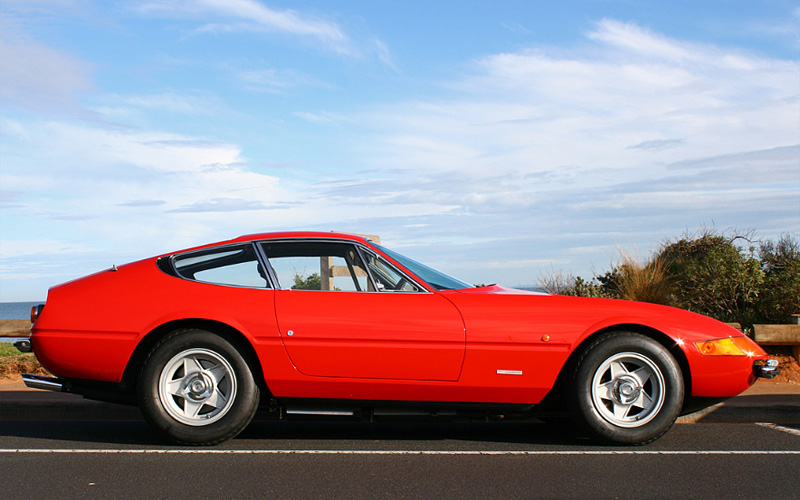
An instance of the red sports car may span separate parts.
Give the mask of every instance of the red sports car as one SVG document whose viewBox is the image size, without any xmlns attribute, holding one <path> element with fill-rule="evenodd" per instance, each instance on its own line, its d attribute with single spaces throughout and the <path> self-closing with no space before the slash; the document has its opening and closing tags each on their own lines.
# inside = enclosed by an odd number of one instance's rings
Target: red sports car
<svg viewBox="0 0 800 500">
<path fill-rule="evenodd" d="M 89 398 L 138 404 L 150 425 L 178 443 L 208 445 L 229 439 L 245 429 L 259 407 L 280 418 L 293 415 L 346 415 L 369 419 L 392 415 L 528 416 L 542 407 L 561 409 L 597 440 L 623 444 L 643 444 L 657 439 L 669 429 L 679 415 L 744 391 L 759 377 L 775 375 L 777 363 L 741 332 L 707 317 L 672 308 L 628 301 L 566 297 L 487 286 L 473 287 L 359 236 L 316 231 L 251 235 L 119 266 L 51 288 L 46 303 L 34 309 L 31 345 L 40 362 L 58 378 L 24 376 L 29 386 L 79 393 Z"/>
</svg>

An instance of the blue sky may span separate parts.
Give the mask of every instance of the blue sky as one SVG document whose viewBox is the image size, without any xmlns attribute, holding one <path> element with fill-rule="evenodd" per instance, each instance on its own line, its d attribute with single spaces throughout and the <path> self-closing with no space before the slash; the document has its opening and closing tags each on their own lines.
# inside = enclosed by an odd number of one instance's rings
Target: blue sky
<svg viewBox="0 0 800 500">
<path fill-rule="evenodd" d="M 702 227 L 756 229 L 762 239 L 800 230 L 800 3 L 781 1 L 630 1 L 491 2 L 194 0 L 165 1 L 2 0 L 0 12 L 0 301 L 42 300 L 49 286 L 124 262 L 252 232 L 294 229 L 335 230 L 380 234 L 384 244 L 472 283 L 531 284 L 553 269 L 586 276 L 607 269 L 622 247 L 645 256 L 666 239 Z"/>
</svg>

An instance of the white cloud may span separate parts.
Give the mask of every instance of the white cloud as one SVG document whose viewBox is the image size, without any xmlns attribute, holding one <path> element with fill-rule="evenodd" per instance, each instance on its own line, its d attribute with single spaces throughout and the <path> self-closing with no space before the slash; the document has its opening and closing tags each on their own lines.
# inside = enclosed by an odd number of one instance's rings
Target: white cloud
<svg viewBox="0 0 800 500">
<path fill-rule="evenodd" d="M 189 0 L 187 1 L 150 1 L 136 6 L 137 10 L 146 14 L 176 17 L 211 18 L 229 18 L 236 21 L 232 23 L 219 22 L 207 23 L 201 27 L 199 31 L 259 31 L 289 34 L 314 39 L 329 49 L 342 54 L 351 54 L 353 50 L 348 37 L 336 23 L 324 20 L 289 9 L 281 11 L 272 9 L 259 2 L 252 0 Z"/>
<path fill-rule="evenodd" d="M 660 59 L 666 59 L 679 62 L 699 57 L 694 46 L 676 41 L 642 28 L 637 25 L 609 19 L 605 19 L 598 23 L 596 30 L 588 34 L 589 38 L 618 47 L 627 53 L 639 53 L 649 58 Z"/>
<path fill-rule="evenodd" d="M 3 152 L 2 162 L 4 166 L 1 177 L 4 188 L 16 192 L 15 201 L 22 212 L 53 220 L 79 214 L 93 219 L 85 223 L 73 222 L 71 230 L 79 238 L 82 231 L 106 234 L 110 241 L 132 239 L 131 227 L 144 228 L 144 233 L 152 234 L 152 226 L 164 222 L 163 211 L 189 206 L 200 201 L 226 197 L 225 193 L 237 192 L 237 197 L 249 203 L 268 205 L 291 198 L 280 188 L 278 178 L 249 171 L 245 168 L 237 146 L 220 142 L 170 133 L 100 129 L 91 126 L 50 122 L 21 123 L 5 120 L 2 128 L 4 137 L 13 139 Z M 141 200 L 169 200 L 165 203 L 145 202 Z M 14 217 L 10 210 L 4 217 Z M 121 231 L 120 222 L 128 227 Z"/>
<path fill-rule="evenodd" d="M 31 248 L 36 248 L 36 254 L 40 256 L 49 255 L 54 256 L 66 254 L 87 252 L 91 250 L 90 246 L 77 242 L 70 243 L 59 240 L 42 238 L 35 240 L 13 239 L 15 240 L 4 239 L 0 240 L 0 246 L 3 259 L 12 259 L 27 256 L 31 254 Z"/>
<path fill-rule="evenodd" d="M 265 69 L 238 71 L 235 76 L 250 90 L 272 93 L 282 93 L 292 88 L 307 85 L 318 85 L 310 78 L 291 70 L 279 70 L 272 68 Z"/>
<path fill-rule="evenodd" d="M 319 187 L 331 198 L 395 203 L 428 200 L 447 210 L 426 217 L 364 218 L 362 223 L 390 229 L 394 224 L 406 227 L 402 239 L 445 245 L 449 238 L 464 232 L 493 239 L 494 246 L 446 248 L 465 255 L 454 256 L 448 265 L 463 263 L 470 281 L 517 280 L 524 283 L 535 280 L 537 260 L 559 261 L 579 274 L 587 274 L 592 255 L 569 251 L 573 248 L 602 248 L 622 237 L 640 247 L 651 248 L 667 237 L 704 224 L 758 228 L 762 237 L 772 237 L 781 232 L 800 231 L 800 145 L 800 69 L 796 61 L 770 58 L 725 47 L 677 40 L 633 25 L 604 19 L 587 35 L 590 43 L 572 50 L 535 48 L 487 56 L 474 62 L 469 73 L 442 85 L 443 96 L 374 106 L 357 117 L 363 131 L 361 153 L 370 165 L 383 167 L 383 173 Z M 502 260 L 528 262 L 533 268 L 528 279 L 498 268 L 495 279 L 465 264 L 503 247 Z M 422 259 L 434 263 L 437 254 L 420 245 Z"/>
<path fill-rule="evenodd" d="M 630 146 L 626 149 L 639 149 L 649 151 L 656 151 L 656 152 L 681 146 L 686 144 L 686 140 L 678 138 L 676 139 L 666 139 L 646 141 Z"/>
<path fill-rule="evenodd" d="M 735 50 L 676 41 L 627 24 L 603 20 L 589 36 L 597 44 L 569 52 L 534 49 L 494 55 L 475 61 L 472 73 L 446 84 L 446 98 L 385 105 L 362 117 L 366 128 L 378 130 L 366 143 L 375 144 L 371 157 L 390 166 L 417 165 L 426 169 L 489 168 L 494 170 L 551 171 L 566 164 L 597 168 L 639 168 L 651 161 L 664 162 L 796 144 L 798 131 L 800 70 L 795 62 L 742 54 Z M 642 144 L 678 145 L 682 141 L 679 148 L 643 148 Z"/>
<path fill-rule="evenodd" d="M 215 198 L 210 200 L 199 201 L 190 205 L 170 210 L 170 212 L 176 213 L 185 212 L 189 213 L 210 212 L 228 212 L 241 211 L 264 210 L 279 208 L 290 208 L 293 204 L 289 203 L 268 205 L 260 201 L 251 200 L 247 200 L 239 198 Z"/>
<path fill-rule="evenodd" d="M 533 267 L 537 267 L 555 265 L 568 263 L 568 261 L 563 259 L 559 260 L 545 259 L 523 259 L 515 260 L 492 261 L 481 260 L 473 262 L 460 263 L 460 267 L 467 269 L 527 269 Z"/>
<path fill-rule="evenodd" d="M 98 270 L 97 268 L 255 231 L 338 226 L 362 218 L 365 206 L 362 199 L 336 200 L 321 195 L 315 188 L 302 183 L 285 182 L 276 177 L 254 171 L 235 144 L 167 132 L 118 129 L 53 121 L 25 121 L 2 119 L 0 125 L 4 146 L 0 154 L 4 206 L 2 214 L 3 256 L 0 262 L 4 282 L 19 296 L 31 297 L 28 288 L 46 290 L 47 286 Z M 382 203 L 369 209 L 377 217 L 416 216 L 440 213 L 447 208 L 424 201 L 412 203 Z M 48 268 L 56 254 L 63 256 L 63 262 Z M 46 233 L 48 240 L 34 237 Z M 23 276 L 13 269 L 25 269 Z"/>
<path fill-rule="evenodd" d="M 85 104 L 86 109 L 92 112 L 95 121 L 103 120 L 111 126 L 136 127 L 146 127 L 151 123 L 162 123 L 164 117 L 172 115 L 177 117 L 186 116 L 204 117 L 213 116 L 229 116 L 235 114 L 234 110 L 230 108 L 218 98 L 204 93 L 196 92 L 183 93 L 175 91 L 147 94 L 102 94 L 89 96 L 83 100 Z"/>
<path fill-rule="evenodd" d="M 211 114 L 219 112 L 221 105 L 217 98 L 199 95 L 184 94 L 176 92 L 163 92 L 165 93 L 137 95 L 120 95 L 110 96 L 109 99 L 133 107 L 172 113 L 187 114 Z"/>
<path fill-rule="evenodd" d="M 43 111 L 66 111 L 73 112 L 81 110 L 75 100 L 77 94 L 90 90 L 93 86 L 90 77 L 91 65 L 59 50 L 28 40 L 19 38 L 10 40 L 4 35 L 0 40 L 0 64 L 3 74 L 0 80 L 0 98 L 8 105 L 20 106 Z"/>
<path fill-rule="evenodd" d="M 172 133 L 107 129 L 78 124 L 53 121 L 21 122 L 6 119 L 2 124 L 3 134 L 14 140 L 7 149 L 22 153 L 18 158 L 26 163 L 33 163 L 35 158 L 42 160 L 40 168 L 49 169 L 51 173 L 69 172 L 74 175 L 103 173 L 118 174 L 137 169 L 148 171 L 195 173 L 212 168 L 216 165 L 234 165 L 240 160 L 238 149 L 231 145 L 217 141 L 191 137 Z M 8 159 L 6 172 L 20 171 L 15 166 L 18 160 Z"/>
<path fill-rule="evenodd" d="M 320 111 L 315 113 L 309 112 L 295 112 L 294 115 L 308 122 L 316 124 L 329 124 L 347 122 L 351 122 L 353 121 L 351 117 L 344 115 L 337 114 L 325 111 Z"/>
<path fill-rule="evenodd" d="M 379 60 L 388 67 L 397 72 L 398 69 L 394 62 L 389 49 L 385 43 L 378 39 L 374 39 L 373 41 Z"/>
<path fill-rule="evenodd" d="M 140 207 L 159 206 L 166 204 L 166 201 L 162 200 L 153 200 L 144 199 L 140 200 L 132 200 L 127 202 L 119 203 L 118 206 L 136 207 Z"/>
<path fill-rule="evenodd" d="M 727 48 L 678 40 L 632 25 L 604 19 L 587 36 L 588 44 L 572 50 L 533 48 L 473 60 L 465 74 L 441 85 L 441 92 L 417 100 L 365 106 L 360 113 L 346 115 L 339 110 L 293 113 L 297 117 L 315 124 L 333 125 L 343 146 L 358 144 L 341 154 L 357 165 L 316 166 L 305 160 L 282 170 L 279 177 L 260 172 L 265 158 L 246 158 L 239 144 L 191 134 L 19 118 L 0 121 L 4 234 L 14 234 L 16 249 L 0 262 L 4 269 L 26 269 L 26 278 L 81 275 L 114 263 L 254 231 L 299 228 L 334 229 L 380 234 L 388 245 L 408 248 L 411 255 L 473 282 L 532 283 L 540 270 L 558 265 L 584 276 L 593 263 L 605 267 L 616 242 L 646 247 L 704 223 L 758 228 L 763 236 L 800 230 L 799 146 L 800 74 L 797 62 L 764 57 Z M 257 2 L 149 2 L 141 7 L 150 14 L 199 18 L 202 22 L 215 13 L 261 29 L 296 34 L 334 45 L 340 42 L 300 27 L 308 18 L 296 13 L 276 20 Z M 205 95 L 167 91 L 136 95 L 105 95 L 94 109 L 108 118 L 160 112 L 200 116 L 209 103 Z M 34 94 L 66 107 L 90 84 L 88 65 L 58 51 L 23 43 L 29 52 L 55 62 L 66 77 L 64 88 L 32 81 Z M 318 85 L 301 74 L 270 69 L 230 72 L 251 87 L 278 94 L 298 85 Z M 50 270 L 42 245 L 62 252 L 74 265 Z M 14 75 L 11 95 L 20 94 L 29 78 L 24 72 Z M 53 75 L 40 65 L 32 73 L 43 79 Z M 597 263 L 599 249 L 610 249 Z"/>
</svg>

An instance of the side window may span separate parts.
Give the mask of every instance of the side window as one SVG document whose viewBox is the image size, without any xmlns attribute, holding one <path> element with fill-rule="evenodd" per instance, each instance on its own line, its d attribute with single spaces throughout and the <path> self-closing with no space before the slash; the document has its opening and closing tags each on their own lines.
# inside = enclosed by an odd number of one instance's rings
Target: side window
<svg viewBox="0 0 800 500">
<path fill-rule="evenodd" d="M 266 243 L 260 244 L 282 289 L 340 291 L 366 291 L 371 288 L 367 273 L 358 253 L 353 245 L 344 243 L 326 242 L 284 242 Z"/>
<path fill-rule="evenodd" d="M 186 279 L 216 284 L 236 286 L 265 288 L 269 286 L 265 272 L 259 262 L 251 245 L 244 245 L 240 246 L 229 247 L 207 250 L 176 256 L 173 260 L 178 275 Z"/>
<path fill-rule="evenodd" d="M 380 291 L 413 292 L 420 292 L 419 288 L 415 284 L 404 277 L 397 269 L 382 258 L 370 252 L 365 252 L 365 257 L 367 265 L 375 280 Z"/>
</svg>

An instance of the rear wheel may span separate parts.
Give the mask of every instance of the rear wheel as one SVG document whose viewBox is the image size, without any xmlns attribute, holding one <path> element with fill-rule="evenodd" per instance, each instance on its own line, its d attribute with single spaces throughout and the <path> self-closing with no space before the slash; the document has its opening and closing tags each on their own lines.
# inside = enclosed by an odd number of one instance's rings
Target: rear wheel
<svg viewBox="0 0 800 500">
<path fill-rule="evenodd" d="M 618 444 L 637 445 L 645 444 L 659 438 L 671 427 L 679 414 L 683 403 L 684 389 L 682 374 L 675 358 L 661 344 L 650 338 L 633 332 L 615 332 L 599 338 L 585 351 L 578 364 L 572 382 L 573 414 L 579 425 L 593 437 L 602 441 Z"/>
<path fill-rule="evenodd" d="M 252 419 L 258 407 L 259 393 L 250 368 L 236 348 L 226 340 L 212 333 L 201 330 L 187 329 L 171 333 L 154 346 L 144 364 L 138 382 L 138 394 L 140 407 L 147 421 L 157 430 L 168 438 L 181 444 L 204 445 L 213 445 L 234 437 L 246 427 Z"/>
</svg>

